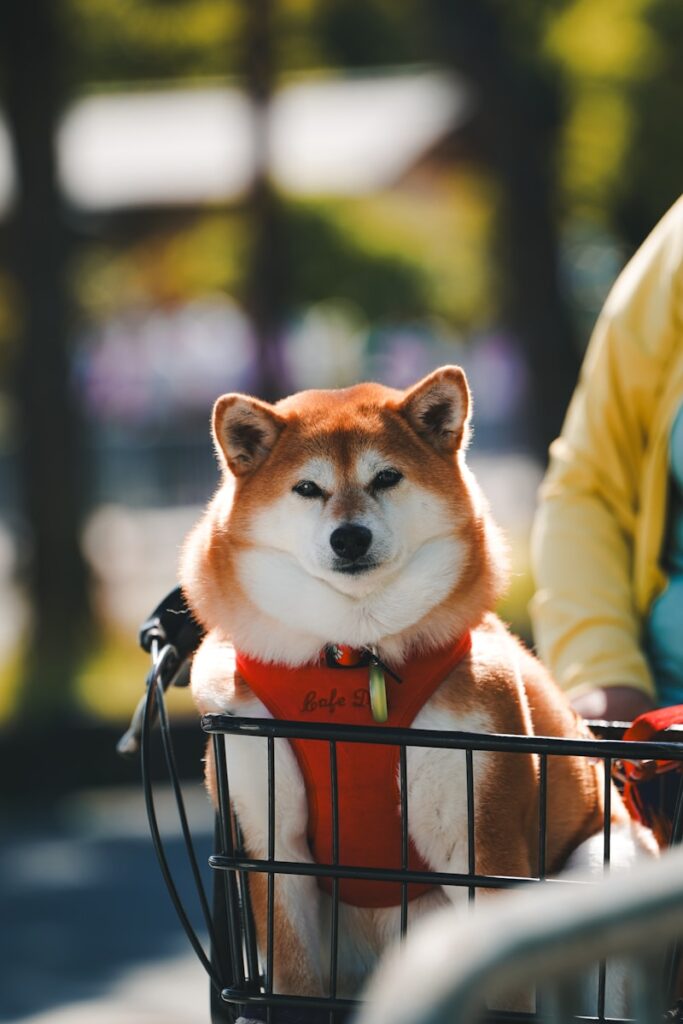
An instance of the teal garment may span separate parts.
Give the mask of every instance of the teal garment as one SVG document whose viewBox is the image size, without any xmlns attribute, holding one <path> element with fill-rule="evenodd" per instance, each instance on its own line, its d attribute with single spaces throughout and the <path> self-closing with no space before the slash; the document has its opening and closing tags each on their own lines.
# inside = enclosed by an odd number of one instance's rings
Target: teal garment
<svg viewBox="0 0 683 1024">
<path fill-rule="evenodd" d="M 660 706 L 683 704 L 683 403 L 678 409 L 671 432 L 669 453 L 670 487 L 667 535 L 662 566 L 668 577 L 668 584 L 652 606 L 645 630 L 645 648 L 654 677 Z"/>
</svg>

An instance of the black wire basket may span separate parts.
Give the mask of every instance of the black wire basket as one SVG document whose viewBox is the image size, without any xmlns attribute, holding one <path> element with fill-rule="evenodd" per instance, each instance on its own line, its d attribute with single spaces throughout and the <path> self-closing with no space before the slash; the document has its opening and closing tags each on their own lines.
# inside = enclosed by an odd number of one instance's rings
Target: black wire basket
<svg viewBox="0 0 683 1024">
<path fill-rule="evenodd" d="M 209 859 L 213 881 L 211 902 L 206 895 L 185 810 L 163 695 L 169 685 L 183 685 L 187 680 L 187 663 L 201 636 L 177 589 L 163 602 L 141 629 L 141 644 L 153 656 L 146 692 L 120 748 L 124 755 L 140 749 L 144 792 L 152 837 L 164 879 L 181 922 L 211 982 L 211 1024 L 225 1024 L 241 1016 L 274 1024 L 326 1021 L 335 1024 L 352 1014 L 358 1001 L 338 996 L 337 972 L 339 949 L 339 884 L 346 878 L 398 883 L 401 890 L 401 933 L 410 927 L 408 887 L 411 882 L 464 887 L 473 902 L 479 889 L 495 890 L 547 882 L 546 865 L 548 786 L 548 758 L 566 756 L 599 759 L 604 763 L 604 800 L 603 861 L 609 865 L 611 845 L 611 782 L 623 761 L 683 761 L 683 745 L 674 734 L 661 741 L 638 742 L 621 740 L 625 723 L 591 723 L 597 738 L 570 739 L 319 724 L 234 717 L 217 714 L 203 716 L 201 726 L 213 746 L 218 798 L 214 851 Z M 476 863 L 474 755 L 480 751 L 538 755 L 539 786 L 537 875 L 530 877 L 480 874 Z M 337 789 L 337 757 L 339 744 L 388 744 L 398 749 L 401 804 L 402 865 L 392 870 L 344 864 L 339 861 Z M 412 747 L 459 750 L 465 753 L 468 867 L 464 874 L 409 870 L 407 751 Z M 275 741 L 295 738 L 328 744 L 332 801 L 332 861 L 327 864 L 283 860 L 275 858 Z M 274 991 L 275 878 L 289 874 L 327 879 L 331 900 L 328 991 L 320 997 Z M 236 736 L 265 744 L 268 770 L 268 819 L 267 856 L 261 860 L 247 856 L 231 801 L 226 745 Z M 153 725 L 156 718 L 192 874 L 211 947 L 207 953 L 193 927 L 170 870 L 157 821 L 150 764 Z M 683 774 L 678 770 L 657 780 L 660 797 L 671 819 L 671 843 L 679 843 L 683 829 Z M 250 897 L 249 876 L 266 875 L 266 935 L 258 944 Z M 679 951 L 670 950 L 661 987 L 669 1002 L 673 1001 Z M 596 1014 L 581 1020 L 605 1020 L 605 964 L 600 966 Z M 489 1019 L 528 1021 L 536 1019 L 530 1013 L 489 1013 Z M 549 879 L 556 884 L 571 884 L 560 878 Z"/>
</svg>

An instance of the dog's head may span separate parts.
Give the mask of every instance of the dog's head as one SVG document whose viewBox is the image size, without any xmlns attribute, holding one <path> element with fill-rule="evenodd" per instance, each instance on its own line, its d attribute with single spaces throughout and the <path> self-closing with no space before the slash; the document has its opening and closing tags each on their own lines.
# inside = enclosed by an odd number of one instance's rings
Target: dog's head
<svg viewBox="0 0 683 1024">
<path fill-rule="evenodd" d="M 488 548 L 485 506 L 464 464 L 471 404 L 466 377 L 459 367 L 449 366 L 436 371 L 404 393 L 375 384 L 362 384 L 342 391 L 305 391 L 273 405 L 238 394 L 222 396 L 213 409 L 213 436 L 224 471 L 224 484 L 214 500 L 210 546 L 214 556 L 204 559 L 203 577 L 210 571 L 214 594 L 238 588 L 264 616 L 291 631 L 315 635 L 315 642 L 377 643 L 408 631 L 461 587 L 480 587 L 486 577 L 487 605 L 496 574 Z M 191 580 L 188 594 L 205 620 L 204 602 L 197 602 Z M 191 546 L 184 565 L 197 559 L 197 546 Z"/>
</svg>

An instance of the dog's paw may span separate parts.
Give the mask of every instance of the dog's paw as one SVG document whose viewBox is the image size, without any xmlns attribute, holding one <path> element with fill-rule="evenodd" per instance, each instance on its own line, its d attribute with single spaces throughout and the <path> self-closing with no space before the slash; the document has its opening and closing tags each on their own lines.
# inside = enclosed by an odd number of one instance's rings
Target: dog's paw
<svg viewBox="0 0 683 1024">
<path fill-rule="evenodd" d="M 193 657 L 191 672 L 191 692 L 200 713 L 229 713 L 235 701 L 235 652 L 231 643 L 220 638 L 214 633 L 208 633 Z"/>
</svg>

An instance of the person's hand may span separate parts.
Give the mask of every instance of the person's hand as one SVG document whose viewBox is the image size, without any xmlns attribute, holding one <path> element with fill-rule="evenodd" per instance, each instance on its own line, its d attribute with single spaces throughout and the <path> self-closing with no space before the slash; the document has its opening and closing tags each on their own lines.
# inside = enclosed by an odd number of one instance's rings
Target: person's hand
<svg viewBox="0 0 683 1024">
<path fill-rule="evenodd" d="M 638 689 L 628 686 L 612 686 L 603 688 L 597 688 L 578 697 L 571 702 L 575 710 L 585 718 L 592 719 L 602 719 L 614 721 L 632 721 L 640 715 L 654 708 L 655 704 L 651 698 Z"/>
</svg>

